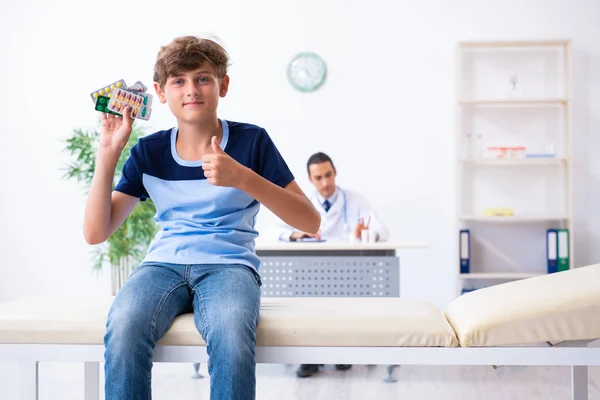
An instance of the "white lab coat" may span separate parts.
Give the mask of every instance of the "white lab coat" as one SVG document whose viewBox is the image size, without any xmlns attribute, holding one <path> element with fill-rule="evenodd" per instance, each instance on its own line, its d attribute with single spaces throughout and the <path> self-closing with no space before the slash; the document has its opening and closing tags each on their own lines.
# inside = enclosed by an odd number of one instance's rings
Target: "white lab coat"
<svg viewBox="0 0 600 400">
<path fill-rule="evenodd" d="M 321 237 L 328 241 L 348 241 L 350 233 L 354 231 L 357 224 L 360 218 L 364 218 L 366 224 L 369 219 L 369 230 L 373 230 L 377 233 L 378 241 L 386 241 L 389 237 L 389 233 L 385 225 L 381 222 L 365 197 L 358 193 L 350 190 L 337 187 L 335 192 L 330 198 L 333 203 L 327 213 L 323 207 L 324 198 L 315 190 L 309 197 L 312 202 L 321 215 L 321 225 L 319 230 Z M 277 229 L 277 233 L 275 237 L 281 240 L 288 241 L 291 234 L 296 230 L 289 225 L 281 223 Z"/>
</svg>

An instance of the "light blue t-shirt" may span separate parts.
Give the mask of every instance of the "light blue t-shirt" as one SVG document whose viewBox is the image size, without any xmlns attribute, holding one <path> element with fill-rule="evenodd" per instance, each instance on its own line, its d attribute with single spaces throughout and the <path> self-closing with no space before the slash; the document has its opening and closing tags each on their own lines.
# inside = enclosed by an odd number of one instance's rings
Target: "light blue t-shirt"
<svg viewBox="0 0 600 400">
<path fill-rule="evenodd" d="M 180 158 L 176 150 L 177 127 L 143 137 L 132 147 L 130 156 L 123 167 L 123 175 L 114 190 L 145 200 L 151 197 L 157 209 L 154 219 L 161 228 L 151 243 L 144 261 L 184 264 L 220 264 L 239 263 L 252 267 L 258 271 L 260 262 L 254 251 L 254 241 L 258 234 L 254 227 L 259 204 L 254 198 L 235 188 L 215 186 L 207 181 L 202 168 L 202 161 L 187 161 Z M 221 148 L 234 159 L 276 185 L 284 187 L 292 181 L 294 177 L 272 140 L 264 129 L 254 125 L 221 120 L 223 133 Z"/>
</svg>

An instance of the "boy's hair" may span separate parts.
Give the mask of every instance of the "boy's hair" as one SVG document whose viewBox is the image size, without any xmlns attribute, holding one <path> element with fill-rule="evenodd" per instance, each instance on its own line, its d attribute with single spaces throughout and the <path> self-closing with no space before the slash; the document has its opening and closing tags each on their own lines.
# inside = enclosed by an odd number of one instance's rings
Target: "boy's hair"
<svg viewBox="0 0 600 400">
<path fill-rule="evenodd" d="M 207 62 L 211 64 L 215 70 L 219 79 L 223 79 L 227 73 L 227 69 L 229 64 L 229 56 L 222 46 L 212 40 L 193 36 L 182 36 L 175 39 L 166 46 L 162 46 L 157 56 L 154 68 L 154 81 L 159 83 L 162 89 L 168 77 L 177 75 L 183 72 L 198 68 L 202 63 Z"/>
<path fill-rule="evenodd" d="M 331 159 L 327 154 L 320 152 L 319 152 L 310 156 L 310 157 L 307 162 L 307 171 L 310 177 L 310 168 L 309 170 L 310 165 L 315 164 L 320 164 L 326 162 L 332 163 L 330 164 L 335 172 L 335 167 L 332 160 Z"/>
</svg>

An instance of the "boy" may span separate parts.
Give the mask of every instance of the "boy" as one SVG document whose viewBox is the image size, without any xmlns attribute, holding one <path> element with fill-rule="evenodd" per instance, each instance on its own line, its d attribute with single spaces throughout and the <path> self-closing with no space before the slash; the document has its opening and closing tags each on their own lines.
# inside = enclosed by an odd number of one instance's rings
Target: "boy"
<svg viewBox="0 0 600 400">
<path fill-rule="evenodd" d="M 229 83 L 227 72 L 228 56 L 222 47 L 210 40 L 187 36 L 178 38 L 159 51 L 154 69 L 154 88 L 161 103 L 167 103 L 177 122 L 177 126 L 142 138 L 131 150 L 131 155 L 123 168 L 122 178 L 111 194 L 112 181 L 118 158 L 130 135 L 132 124 L 128 109 L 123 111 L 123 117 L 103 114 L 97 163 L 84 217 L 84 235 L 89 244 L 104 242 L 126 218 L 138 202 L 151 197 L 157 208 L 155 219 L 161 229 L 152 242 L 144 261 L 136 268 L 115 298 L 109 313 L 105 338 L 105 399 L 150 399 L 153 349 L 180 313 L 193 312 L 195 325 L 207 344 L 212 399 L 255 399 L 255 336 L 260 300 L 259 260 L 254 252 L 254 223 L 260 202 L 289 224 L 303 231 L 317 232 L 320 222 L 319 213 L 300 189 L 282 157 L 264 129 L 249 124 L 226 121 L 216 117 L 219 98 L 227 94 Z"/>
</svg>

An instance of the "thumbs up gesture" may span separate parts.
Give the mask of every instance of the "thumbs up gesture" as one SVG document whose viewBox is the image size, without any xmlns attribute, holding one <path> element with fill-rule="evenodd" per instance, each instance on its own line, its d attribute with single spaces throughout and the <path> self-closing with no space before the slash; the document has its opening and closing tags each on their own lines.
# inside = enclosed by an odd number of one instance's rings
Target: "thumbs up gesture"
<svg viewBox="0 0 600 400">
<path fill-rule="evenodd" d="M 249 170 L 231 157 L 220 147 L 216 136 L 213 136 L 211 140 L 212 154 L 207 154 L 202 157 L 204 174 L 207 178 L 208 182 L 216 186 L 222 186 L 238 188 L 242 186 L 246 178 L 246 174 Z"/>
</svg>

